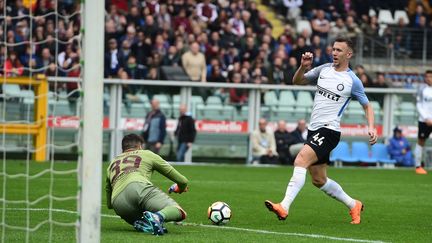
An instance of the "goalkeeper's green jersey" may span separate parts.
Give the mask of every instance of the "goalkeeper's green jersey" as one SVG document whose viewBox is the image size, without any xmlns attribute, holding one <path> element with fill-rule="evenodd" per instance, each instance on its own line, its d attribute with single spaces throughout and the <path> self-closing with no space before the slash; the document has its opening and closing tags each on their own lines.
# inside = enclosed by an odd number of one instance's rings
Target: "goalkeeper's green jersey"
<svg viewBox="0 0 432 243">
<path fill-rule="evenodd" d="M 129 183 L 136 182 L 141 182 L 151 184 L 151 178 L 153 171 L 157 171 L 169 179 L 175 182 L 182 191 L 186 188 L 188 182 L 187 178 L 182 175 L 167 162 L 158 155 L 148 150 L 135 150 L 128 152 L 124 152 L 113 159 L 108 167 L 107 172 L 106 187 L 108 208 L 111 204 L 111 200 L 115 198 Z"/>
</svg>

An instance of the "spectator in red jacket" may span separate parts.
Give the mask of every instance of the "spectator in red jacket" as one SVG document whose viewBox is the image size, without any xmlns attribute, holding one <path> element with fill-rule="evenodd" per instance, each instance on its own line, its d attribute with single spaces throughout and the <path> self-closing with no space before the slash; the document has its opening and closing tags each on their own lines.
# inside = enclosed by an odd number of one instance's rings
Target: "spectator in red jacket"
<svg viewBox="0 0 432 243">
<path fill-rule="evenodd" d="M 8 56 L 5 62 L 4 68 L 4 72 L 5 76 L 11 77 L 20 76 L 23 74 L 24 70 L 23 66 L 17 57 L 17 54 L 13 51 L 8 53 Z"/>
</svg>

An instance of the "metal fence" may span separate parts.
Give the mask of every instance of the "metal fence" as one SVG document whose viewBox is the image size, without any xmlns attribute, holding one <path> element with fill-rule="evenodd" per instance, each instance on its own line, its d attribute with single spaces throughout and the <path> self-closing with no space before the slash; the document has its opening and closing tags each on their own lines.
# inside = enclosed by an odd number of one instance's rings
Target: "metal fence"
<svg viewBox="0 0 432 243">
<path fill-rule="evenodd" d="M 428 28 L 401 28 L 390 26 L 383 28 L 381 35 L 373 36 L 368 36 L 364 34 L 358 35 L 354 40 L 356 47 L 356 54 L 355 63 L 368 63 L 372 68 L 376 65 L 385 65 L 388 67 L 394 67 L 401 72 L 411 72 L 416 71 L 422 73 L 427 66 L 432 64 L 432 29 Z"/>
</svg>

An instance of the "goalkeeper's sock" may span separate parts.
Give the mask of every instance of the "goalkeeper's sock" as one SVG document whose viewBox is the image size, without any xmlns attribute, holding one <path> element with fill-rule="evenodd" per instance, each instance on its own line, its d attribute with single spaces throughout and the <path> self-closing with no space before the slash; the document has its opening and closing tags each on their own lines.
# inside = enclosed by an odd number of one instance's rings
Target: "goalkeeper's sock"
<svg viewBox="0 0 432 243">
<path fill-rule="evenodd" d="M 299 167 L 295 167 L 293 173 L 293 174 L 287 187 L 285 196 L 281 203 L 282 207 L 288 212 L 291 204 L 305 183 L 307 169 L 305 168 Z"/>
<path fill-rule="evenodd" d="M 421 163 L 423 151 L 423 147 L 420 145 L 418 144 L 417 143 L 414 151 L 415 159 L 415 167 L 417 168 L 421 166 Z"/>
<path fill-rule="evenodd" d="M 328 177 L 326 182 L 320 189 L 328 195 L 343 203 L 350 209 L 354 208 L 356 204 L 356 201 L 347 194 L 346 194 L 342 188 L 338 183 L 334 181 L 329 178 Z"/>
<path fill-rule="evenodd" d="M 161 220 L 161 221 L 165 222 L 176 221 L 180 221 L 184 219 L 183 214 L 179 208 L 174 206 L 168 206 L 157 212 L 158 216 L 160 216 Z"/>
</svg>

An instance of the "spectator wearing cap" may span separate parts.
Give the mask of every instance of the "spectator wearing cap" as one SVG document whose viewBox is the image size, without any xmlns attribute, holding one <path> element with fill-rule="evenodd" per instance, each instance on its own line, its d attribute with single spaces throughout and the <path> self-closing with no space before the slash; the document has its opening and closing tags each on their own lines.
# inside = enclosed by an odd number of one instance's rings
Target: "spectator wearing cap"
<svg viewBox="0 0 432 243">
<path fill-rule="evenodd" d="M 393 136 L 389 141 L 387 148 L 391 158 L 396 160 L 398 164 L 399 164 L 403 166 L 412 166 L 414 165 L 413 156 L 411 151 L 411 147 L 407 139 L 403 136 L 402 131 L 399 127 L 395 127 L 393 131 Z"/>
</svg>

